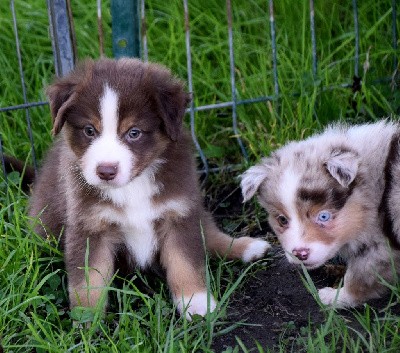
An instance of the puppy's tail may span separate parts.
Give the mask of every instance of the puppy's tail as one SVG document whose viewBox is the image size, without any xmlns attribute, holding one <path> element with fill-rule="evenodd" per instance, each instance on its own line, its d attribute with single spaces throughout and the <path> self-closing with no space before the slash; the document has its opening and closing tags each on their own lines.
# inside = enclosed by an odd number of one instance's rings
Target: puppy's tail
<svg viewBox="0 0 400 353">
<path fill-rule="evenodd" d="M 35 177 L 35 171 L 33 167 L 27 165 L 22 161 L 14 157 L 5 155 L 4 154 L 3 158 L 5 170 L 6 173 L 11 173 L 12 171 L 16 171 L 20 173 L 22 179 L 21 182 L 21 187 L 25 192 L 29 192 L 30 188 L 34 181 Z"/>
</svg>

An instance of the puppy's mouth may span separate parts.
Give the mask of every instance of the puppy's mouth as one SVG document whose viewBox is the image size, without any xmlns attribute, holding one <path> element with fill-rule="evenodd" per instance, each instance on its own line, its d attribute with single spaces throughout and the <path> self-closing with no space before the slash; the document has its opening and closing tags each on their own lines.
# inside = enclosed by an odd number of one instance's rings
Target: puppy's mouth
<svg viewBox="0 0 400 353">
<path fill-rule="evenodd" d="M 304 260 L 302 261 L 298 259 L 293 256 L 290 256 L 289 262 L 293 263 L 294 265 L 299 266 L 303 265 L 307 270 L 312 270 L 320 267 L 325 263 L 317 262 L 313 262 L 308 260 Z"/>
<path fill-rule="evenodd" d="M 324 264 L 318 263 L 306 262 L 298 260 L 298 261 L 293 262 L 293 264 L 299 267 L 301 267 L 303 265 L 307 270 L 311 270 L 316 269 L 322 266 Z"/>
<path fill-rule="evenodd" d="M 98 170 L 94 173 L 91 174 L 95 177 L 89 176 L 88 182 L 101 190 L 117 189 L 122 188 L 129 184 L 137 175 L 131 171 L 123 173 L 117 169 L 115 170 L 114 174 L 110 174 L 112 173 L 111 168 L 109 172 L 108 170 L 109 175 L 104 173 L 102 174 L 99 173 Z"/>
<path fill-rule="evenodd" d="M 113 189 L 122 187 L 126 184 L 121 184 L 117 182 L 111 180 L 107 181 L 102 180 L 101 182 L 100 182 L 96 185 L 95 186 L 101 189 L 108 189 L 112 188 Z"/>
<path fill-rule="evenodd" d="M 311 263 L 303 262 L 303 265 L 307 268 L 305 269 L 311 270 L 316 269 L 322 266 L 324 264 L 318 263 Z"/>
</svg>

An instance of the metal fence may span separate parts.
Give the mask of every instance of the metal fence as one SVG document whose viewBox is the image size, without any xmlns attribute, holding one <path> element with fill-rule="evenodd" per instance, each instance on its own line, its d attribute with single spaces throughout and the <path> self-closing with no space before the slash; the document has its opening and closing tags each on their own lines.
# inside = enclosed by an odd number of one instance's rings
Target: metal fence
<svg viewBox="0 0 400 353">
<path fill-rule="evenodd" d="M 203 172 L 207 175 L 210 171 L 207 160 L 198 142 L 195 129 L 195 112 L 230 107 L 232 114 L 232 130 L 244 159 L 248 158 L 245 146 L 241 139 L 238 124 L 237 107 L 241 105 L 278 100 L 280 95 L 276 31 L 276 23 L 274 13 L 274 0 L 268 0 L 269 18 L 265 21 L 269 21 L 273 78 L 273 92 L 266 92 L 265 95 L 244 100 L 238 100 L 236 93 L 235 60 L 234 51 L 232 9 L 231 0 L 225 0 L 229 53 L 231 96 L 229 101 L 197 106 L 192 102 L 188 110 L 192 137 L 204 167 Z M 145 0 L 111 0 L 113 53 L 115 57 L 126 56 L 138 56 L 144 60 L 148 59 Z M 74 68 L 76 55 L 75 50 L 76 46 L 70 0 L 47 0 L 48 16 L 56 75 L 61 76 L 66 74 Z M 16 55 L 19 65 L 19 73 L 23 95 L 23 102 L 12 102 L 12 105 L 0 107 L 0 120 L 3 113 L 21 109 L 25 112 L 26 124 L 31 145 L 33 165 L 37 168 L 37 164 L 32 131 L 30 109 L 47 104 L 45 101 L 28 101 L 26 93 L 26 83 L 17 24 L 18 20 L 14 8 L 14 0 L 10 2 L 15 38 Z M 193 80 L 191 46 L 191 31 L 188 0 L 183 0 L 185 27 L 181 29 L 185 32 L 187 64 L 187 80 L 189 92 L 193 91 Z M 317 33 L 314 16 L 314 0 L 309 0 L 309 14 L 310 36 L 312 51 L 312 72 L 315 77 L 318 71 L 317 43 L 316 39 Z M 355 36 L 354 75 L 357 80 L 359 76 L 360 59 L 359 36 L 358 9 L 357 0 L 351 0 Z M 396 54 L 397 48 L 397 0 L 391 0 L 392 26 L 392 46 Z M 103 46 L 104 37 L 102 29 L 102 7 L 101 0 L 97 0 L 98 27 L 100 46 L 100 51 L 104 52 Z M 3 145 L 0 131 L 0 156 L 4 172 Z M 398 60 L 394 53 L 393 64 L 393 72 L 397 72 Z M 342 88 L 354 86 L 354 82 L 349 81 L 338 85 Z M 335 87 L 324 87 L 324 89 L 331 89 Z M 390 80 L 390 77 L 382 79 Z"/>
</svg>

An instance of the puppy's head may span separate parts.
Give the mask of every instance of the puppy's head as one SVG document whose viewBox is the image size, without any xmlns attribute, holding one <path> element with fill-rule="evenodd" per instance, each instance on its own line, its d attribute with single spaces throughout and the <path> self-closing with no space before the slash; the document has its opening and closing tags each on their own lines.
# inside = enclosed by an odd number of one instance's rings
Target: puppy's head
<svg viewBox="0 0 400 353">
<path fill-rule="evenodd" d="M 122 59 L 118 60 L 102 59 L 97 61 L 87 61 L 81 64 L 69 75 L 56 81 L 47 89 L 53 121 L 53 133 L 57 134 L 63 129 L 68 144 L 76 156 L 79 166 L 84 177 L 89 184 L 98 187 L 119 187 L 125 185 L 147 168 L 156 162 L 169 145 L 180 138 L 183 116 L 190 96 L 184 91 L 182 82 L 173 77 L 168 70 L 158 65 L 145 63 L 135 59 Z"/>
<path fill-rule="evenodd" d="M 359 160 L 357 153 L 342 145 L 329 145 L 307 141 L 292 143 L 275 152 L 271 157 L 263 159 L 259 164 L 248 169 L 242 176 L 241 184 L 244 201 L 248 200 L 256 193 L 261 204 L 268 212 L 269 222 L 285 251 L 288 260 L 293 263 L 302 263 L 309 268 L 315 268 L 323 265 L 326 261 L 335 256 L 341 247 L 358 236 L 365 221 L 364 202 L 360 193 L 356 192 Z"/>
</svg>

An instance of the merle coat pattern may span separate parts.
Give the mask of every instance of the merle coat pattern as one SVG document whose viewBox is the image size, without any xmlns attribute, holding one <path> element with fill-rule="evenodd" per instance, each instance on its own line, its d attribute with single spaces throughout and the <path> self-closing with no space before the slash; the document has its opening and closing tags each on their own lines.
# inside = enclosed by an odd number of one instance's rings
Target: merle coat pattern
<svg viewBox="0 0 400 353">
<path fill-rule="evenodd" d="M 245 202 L 257 193 L 259 202 L 267 210 L 270 224 L 277 235 L 289 262 L 301 264 L 310 269 L 321 266 L 333 257 L 340 255 L 348 262 L 343 287 L 338 291 L 330 286 L 319 290 L 320 300 L 325 304 L 345 307 L 359 305 L 369 299 L 380 297 L 387 289 L 382 280 L 393 283 L 400 268 L 400 253 L 395 245 L 400 238 L 399 228 L 400 210 L 399 135 L 399 124 L 388 121 L 381 121 L 376 123 L 355 126 L 337 125 L 328 127 L 325 131 L 302 141 L 288 143 L 248 170 L 242 176 L 241 184 Z"/>
</svg>

